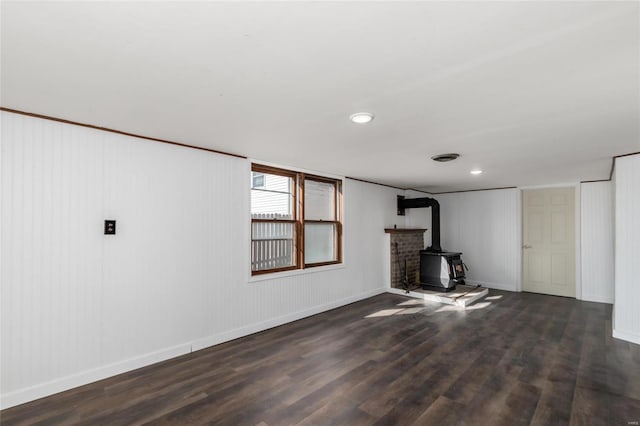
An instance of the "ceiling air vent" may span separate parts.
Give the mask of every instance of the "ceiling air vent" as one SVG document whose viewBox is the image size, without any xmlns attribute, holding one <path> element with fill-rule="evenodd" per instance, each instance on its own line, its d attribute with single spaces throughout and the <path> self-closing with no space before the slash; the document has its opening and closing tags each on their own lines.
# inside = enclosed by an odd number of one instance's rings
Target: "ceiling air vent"
<svg viewBox="0 0 640 426">
<path fill-rule="evenodd" d="M 432 160 L 439 162 L 448 162 L 457 159 L 460 155 L 456 153 L 444 153 L 446 154 L 441 154 L 431 157 Z"/>
</svg>

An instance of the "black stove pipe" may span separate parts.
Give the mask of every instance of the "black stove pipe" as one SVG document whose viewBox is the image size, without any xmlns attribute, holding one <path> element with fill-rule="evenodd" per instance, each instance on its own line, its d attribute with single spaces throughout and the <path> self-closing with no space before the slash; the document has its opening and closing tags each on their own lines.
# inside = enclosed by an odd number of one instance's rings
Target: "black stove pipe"
<svg viewBox="0 0 640 426">
<path fill-rule="evenodd" d="M 405 209 L 414 208 L 422 208 L 431 207 L 432 219 L 432 245 L 425 250 L 438 253 L 442 252 L 440 241 L 440 206 L 438 201 L 432 198 L 427 197 L 421 198 L 406 199 L 402 196 L 398 196 L 397 206 L 399 215 L 404 215 Z"/>
</svg>

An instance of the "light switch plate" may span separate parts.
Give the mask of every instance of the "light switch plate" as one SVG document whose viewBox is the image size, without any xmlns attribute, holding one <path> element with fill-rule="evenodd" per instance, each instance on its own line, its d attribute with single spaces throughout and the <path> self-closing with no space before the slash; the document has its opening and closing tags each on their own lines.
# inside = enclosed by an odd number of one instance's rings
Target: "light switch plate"
<svg viewBox="0 0 640 426">
<path fill-rule="evenodd" d="M 115 235 L 116 233 L 116 220 L 105 220 L 104 229 L 104 234 L 107 235 Z"/>
</svg>

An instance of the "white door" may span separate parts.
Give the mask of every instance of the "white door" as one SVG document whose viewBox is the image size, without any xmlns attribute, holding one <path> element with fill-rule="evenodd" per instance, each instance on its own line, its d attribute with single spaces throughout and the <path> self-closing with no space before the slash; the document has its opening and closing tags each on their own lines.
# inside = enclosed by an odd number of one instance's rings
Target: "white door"
<svg viewBox="0 0 640 426">
<path fill-rule="evenodd" d="M 523 191 L 523 257 L 523 291 L 570 297 L 575 297 L 575 201 L 574 188 L 555 188 L 551 189 L 529 190 Z"/>
</svg>

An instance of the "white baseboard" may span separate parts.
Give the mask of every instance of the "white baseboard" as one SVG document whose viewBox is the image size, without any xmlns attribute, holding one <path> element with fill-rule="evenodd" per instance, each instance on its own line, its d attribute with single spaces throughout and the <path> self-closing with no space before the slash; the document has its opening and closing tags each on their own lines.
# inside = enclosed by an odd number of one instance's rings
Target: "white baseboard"
<svg viewBox="0 0 640 426">
<path fill-rule="evenodd" d="M 605 296 L 599 295 L 595 295 L 585 294 L 583 291 L 582 296 L 579 300 L 590 302 L 613 304 L 613 302 L 612 298 Z"/>
<path fill-rule="evenodd" d="M 258 332 L 307 317 L 358 301 L 386 292 L 386 288 L 380 288 L 342 299 L 323 305 L 317 306 L 304 310 L 271 319 L 259 323 L 253 324 L 196 340 L 192 342 L 192 350 L 195 351 L 199 350 L 241 337 Z"/>
<path fill-rule="evenodd" d="M 125 360 L 67 376 L 47 382 L 21 389 L 5 394 L 0 397 L 0 409 L 5 409 L 90 383 L 130 371 L 191 352 L 191 345 L 187 343 Z"/>
<path fill-rule="evenodd" d="M 516 292 L 516 284 L 511 285 L 503 283 L 495 283 L 478 281 L 465 279 L 465 282 L 471 285 L 479 285 L 482 287 L 492 289 L 502 290 Z"/>
<path fill-rule="evenodd" d="M 640 334 L 624 331 L 613 329 L 612 333 L 613 337 L 619 339 L 627 341 L 636 344 L 640 345 Z"/>
<path fill-rule="evenodd" d="M 100 380 L 130 371 L 198 350 L 261 331 L 323 312 L 386 292 L 386 288 L 379 288 L 304 310 L 271 319 L 189 342 L 115 363 L 103 366 L 14 391 L 0 396 L 0 409 L 5 409 Z"/>
</svg>

